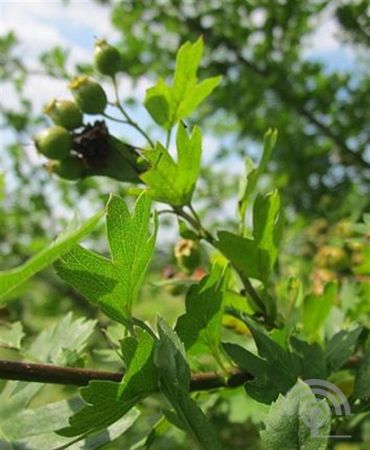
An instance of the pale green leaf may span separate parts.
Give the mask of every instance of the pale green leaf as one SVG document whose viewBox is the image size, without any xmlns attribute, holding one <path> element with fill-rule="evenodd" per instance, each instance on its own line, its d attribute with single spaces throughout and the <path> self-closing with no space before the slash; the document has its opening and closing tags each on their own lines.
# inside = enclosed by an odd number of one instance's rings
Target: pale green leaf
<svg viewBox="0 0 370 450">
<path fill-rule="evenodd" d="M 159 79 L 155 86 L 147 89 L 144 103 L 146 108 L 156 123 L 162 126 L 166 126 L 169 122 L 170 106 L 170 90 L 166 84 L 163 79 Z"/>
<path fill-rule="evenodd" d="M 278 255 L 278 247 L 280 243 L 282 235 L 283 217 L 281 212 L 280 197 L 278 191 L 276 190 L 264 196 L 258 195 L 256 198 L 253 209 L 253 234 L 255 242 L 259 249 L 267 251 L 268 257 L 268 264 L 264 270 L 269 273 L 272 271 Z"/>
<path fill-rule="evenodd" d="M 159 80 L 156 85 L 146 90 L 145 105 L 152 118 L 160 125 L 166 128 L 170 129 L 180 120 L 190 115 L 211 93 L 214 89 L 221 81 L 221 77 L 214 77 L 206 79 L 198 84 L 197 74 L 203 52 L 203 41 L 201 37 L 194 44 L 187 42 L 181 46 L 177 54 L 174 77 L 172 85 L 168 86 L 163 79 Z"/>
<path fill-rule="evenodd" d="M 25 336 L 21 322 L 15 322 L 10 324 L 6 323 L 0 323 L 0 347 L 3 347 L 15 349 L 20 349 L 22 338 L 23 340 L 24 334 Z"/>
<path fill-rule="evenodd" d="M 258 279 L 266 284 L 272 272 L 278 256 L 278 249 L 281 239 L 284 220 L 281 210 L 280 197 L 277 190 L 265 195 L 258 195 L 255 201 L 253 211 L 253 239 L 241 236 L 225 231 L 219 231 L 217 246 L 226 257 L 242 272 L 248 277 Z"/>
<path fill-rule="evenodd" d="M 264 136 L 264 141 L 262 157 L 258 166 L 254 168 L 251 162 L 247 161 L 246 168 L 246 175 L 241 181 L 241 187 L 239 197 L 239 210 L 242 221 L 244 224 L 245 216 L 249 201 L 255 190 L 258 181 L 261 175 L 266 171 L 267 165 L 271 157 L 272 152 L 277 140 L 277 130 L 269 129 Z"/>
<path fill-rule="evenodd" d="M 299 379 L 296 384 L 288 393 L 285 397 L 280 395 L 276 402 L 272 404 L 269 412 L 264 421 L 265 425 L 265 429 L 260 433 L 263 444 L 267 450 L 279 450 L 283 449 L 296 450 L 326 450 L 330 432 L 331 418 L 331 414 L 329 406 L 325 399 L 318 401 L 308 385 Z"/>
<path fill-rule="evenodd" d="M 207 98 L 220 83 L 222 78 L 221 76 L 216 76 L 214 77 L 208 78 L 197 84 L 183 99 L 180 103 L 177 112 L 177 116 L 179 119 L 187 117 Z"/>
<path fill-rule="evenodd" d="M 88 340 L 94 331 L 96 321 L 80 318 L 73 320 L 72 313 L 68 313 L 58 321 L 55 325 L 51 326 L 40 333 L 32 343 L 27 350 L 27 354 L 33 356 L 37 361 L 59 365 L 66 365 L 68 361 L 68 354 L 66 350 L 80 354 L 84 351 Z"/>
<path fill-rule="evenodd" d="M 189 204 L 191 199 L 200 170 L 202 137 L 200 129 L 196 126 L 190 136 L 189 136 L 183 124 L 179 124 L 176 139 L 178 160 L 175 162 L 164 146 L 157 142 L 155 149 L 145 151 L 144 155 L 150 165 L 149 169 L 141 175 L 142 180 L 147 184 L 149 193 L 155 200 L 175 206 L 179 206 Z"/>
<path fill-rule="evenodd" d="M 26 281 L 34 275 L 48 266 L 67 252 L 94 229 L 103 214 L 103 210 L 91 218 L 80 227 L 70 230 L 62 234 L 51 244 L 34 256 L 21 266 L 6 271 L 0 272 L 0 304 L 7 301 L 7 295 L 14 289 Z"/>
</svg>

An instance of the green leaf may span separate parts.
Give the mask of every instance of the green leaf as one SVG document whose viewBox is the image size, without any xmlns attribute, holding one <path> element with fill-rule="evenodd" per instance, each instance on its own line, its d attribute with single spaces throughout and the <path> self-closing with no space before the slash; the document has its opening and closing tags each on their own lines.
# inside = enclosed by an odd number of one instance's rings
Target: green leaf
<svg viewBox="0 0 370 450">
<path fill-rule="evenodd" d="M 91 436 L 86 439 L 82 438 L 77 442 L 73 439 L 60 436 L 55 433 L 55 431 L 66 425 L 68 420 L 68 416 L 81 406 L 82 400 L 75 398 L 71 399 L 49 404 L 41 407 L 23 410 L 2 422 L 0 433 L 6 436 L 6 441 L 10 444 L 9 448 L 16 450 L 26 449 L 29 450 L 37 450 L 49 448 L 55 449 L 64 446 L 69 449 L 74 450 L 92 450 L 100 448 L 104 444 L 110 442 L 115 439 L 127 430 L 136 420 L 139 415 L 139 411 L 134 409 L 127 415 L 108 428 Z M 0 438 L 0 448 L 3 442 Z"/>
<path fill-rule="evenodd" d="M 21 322 L 15 322 L 11 324 L 3 323 L 0 324 L 0 347 L 4 347 L 14 349 L 20 349 L 22 340 L 25 335 L 23 329 Z"/>
<path fill-rule="evenodd" d="M 225 257 L 229 259 L 237 269 L 243 272 L 247 276 L 262 281 L 266 284 L 269 274 L 265 269 L 268 265 L 269 257 L 268 252 L 264 249 L 259 249 L 254 240 L 237 235 L 227 231 L 220 231 L 218 234 L 217 248 L 222 252 Z"/>
<path fill-rule="evenodd" d="M 251 161 L 247 160 L 246 167 L 246 174 L 245 178 L 242 178 L 241 182 L 239 198 L 239 211 L 242 222 L 245 223 L 245 216 L 249 201 L 255 190 L 258 180 L 262 174 L 266 171 L 267 165 L 271 157 L 272 152 L 277 140 L 277 130 L 269 129 L 264 136 L 263 155 L 257 168 L 253 167 Z"/>
<path fill-rule="evenodd" d="M 268 261 L 265 268 L 263 270 L 269 273 L 272 271 L 278 255 L 278 247 L 280 243 L 282 235 L 282 229 L 284 222 L 283 216 L 281 212 L 280 197 L 278 191 L 276 190 L 264 196 L 259 194 L 256 198 L 253 209 L 253 235 L 256 244 L 260 250 L 265 250 L 268 255 Z"/>
<path fill-rule="evenodd" d="M 254 203 L 253 216 L 253 239 L 241 236 L 225 231 L 219 231 L 217 246 L 224 255 L 242 272 L 248 277 L 254 278 L 259 280 L 266 284 L 273 270 L 278 254 L 278 247 L 281 241 L 284 218 L 281 211 L 280 198 L 278 191 L 274 191 L 266 195 L 258 195 Z"/>
<path fill-rule="evenodd" d="M 290 342 L 293 351 L 295 355 L 299 357 L 301 367 L 299 372 L 300 376 L 304 379 L 326 379 L 328 374 L 326 360 L 324 351 L 321 346 L 317 343 L 309 343 L 296 338 L 297 337 L 291 337 Z"/>
<path fill-rule="evenodd" d="M 326 359 L 322 349 L 317 343 L 309 344 L 294 337 L 290 339 L 291 348 L 284 348 L 276 342 L 251 320 L 245 314 L 234 312 L 235 317 L 241 319 L 249 328 L 257 347 L 259 356 L 238 345 L 227 343 L 223 344 L 227 353 L 240 368 L 253 375 L 254 379 L 245 383 L 245 389 L 251 397 L 262 403 L 270 403 L 277 398 L 278 394 L 285 393 L 295 384 L 298 377 L 305 379 L 317 378 L 325 379 L 327 375 Z"/>
<path fill-rule="evenodd" d="M 78 355 L 84 351 L 88 340 L 94 329 L 95 321 L 83 319 L 72 320 L 72 315 L 69 313 L 59 322 L 45 329 L 30 345 L 25 347 L 24 352 L 35 360 L 44 363 L 53 363 L 59 365 L 66 365 L 67 359 L 66 349 L 73 351 Z M 40 383 L 30 383 L 9 381 L 0 394 L 0 436 L 5 435 L 12 441 L 24 437 L 19 430 L 20 424 L 32 419 L 37 412 L 37 414 L 48 409 L 29 410 L 28 407 L 34 397 L 40 392 L 44 385 Z M 38 436 L 43 430 L 50 438 L 51 428 L 54 418 L 51 416 L 49 421 L 37 429 L 34 424 L 21 432 L 30 436 Z M 57 413 L 52 413 L 53 409 L 51 404 L 49 413 L 57 415 Z M 62 411 L 60 415 L 64 417 L 65 425 L 68 416 L 63 416 Z M 72 401 L 71 406 L 76 407 L 76 402 Z M 35 445 L 34 449 L 37 450 L 42 447 Z M 55 429 L 63 425 L 58 425 Z"/>
<path fill-rule="evenodd" d="M 338 289 L 337 283 L 328 283 L 325 287 L 324 293 L 321 295 L 310 295 L 305 298 L 303 304 L 303 330 L 310 339 L 320 339 L 320 335 L 323 326 L 335 302 Z"/>
<path fill-rule="evenodd" d="M 90 301 L 99 305 L 112 319 L 125 323 L 131 315 L 132 305 L 136 300 L 145 274 L 153 254 L 157 230 L 157 222 L 154 218 L 154 229 L 151 235 L 149 230 L 151 201 L 147 193 L 142 193 L 136 202 L 134 210 L 131 215 L 124 201 L 116 196 L 112 196 L 107 206 L 107 231 L 111 252 L 111 261 L 81 247 L 76 247 L 56 263 L 56 269 L 59 276 L 70 284 Z"/>
<path fill-rule="evenodd" d="M 6 296 L 14 289 L 26 281 L 34 275 L 48 266 L 67 252 L 94 229 L 103 214 L 103 210 L 91 218 L 81 226 L 70 230 L 62 234 L 52 243 L 47 247 L 31 258 L 24 264 L 16 268 L 0 272 L 0 305 L 8 300 Z"/>
<path fill-rule="evenodd" d="M 155 122 L 161 126 L 165 126 L 169 123 L 170 119 L 170 90 L 163 79 L 159 79 L 155 86 L 148 89 L 147 88 L 144 104 L 147 110 L 152 117 Z"/>
<path fill-rule="evenodd" d="M 342 330 L 337 333 L 331 338 L 327 344 L 325 354 L 326 359 L 328 368 L 330 372 L 334 372 L 338 370 L 343 366 L 350 356 L 354 354 L 357 343 L 361 333 L 363 329 L 362 327 L 358 327 L 347 330 Z"/>
<path fill-rule="evenodd" d="M 201 37 L 195 44 L 188 42 L 181 46 L 177 54 L 174 78 L 172 86 L 168 86 L 163 79 L 159 79 L 156 85 L 147 90 L 144 104 L 152 118 L 160 125 L 169 129 L 178 121 L 190 115 L 211 93 L 220 82 L 222 77 L 218 76 L 206 79 L 198 84 L 197 73 L 203 52 L 203 41 Z"/>
<path fill-rule="evenodd" d="M 223 268 L 218 265 L 214 265 L 209 275 L 201 280 L 199 284 L 191 286 L 186 297 L 186 313 L 179 317 L 175 329 L 176 332 L 188 351 L 192 354 L 196 354 L 209 351 L 218 353 L 220 342 L 221 326 L 223 311 L 222 305 L 223 301 Z"/>
<path fill-rule="evenodd" d="M 196 232 L 189 228 L 188 226 L 183 220 L 179 219 L 178 218 L 179 233 L 182 238 L 186 239 L 195 240 L 199 239 L 199 238 Z"/>
<path fill-rule="evenodd" d="M 73 320 L 72 313 L 69 313 L 63 317 L 54 325 L 40 333 L 27 350 L 27 354 L 41 362 L 59 365 L 67 365 L 68 359 L 69 352 L 75 352 L 79 355 L 84 351 L 88 340 L 94 331 L 96 323 L 96 320 L 88 320 L 84 318 Z"/>
<path fill-rule="evenodd" d="M 202 411 L 191 397 L 189 393 L 190 379 L 190 371 L 186 359 L 184 346 L 175 333 L 161 318 L 158 323 L 159 341 L 156 346 L 155 361 L 159 374 L 161 391 L 166 397 L 176 412 L 166 411 L 166 418 L 172 423 L 189 434 L 202 450 L 220 450 L 221 448 L 215 433 L 211 425 Z"/>
<path fill-rule="evenodd" d="M 168 420 L 164 417 L 162 417 L 155 425 L 152 430 L 147 437 L 145 441 L 145 449 L 148 450 L 151 448 L 153 443 L 160 438 L 165 435 L 170 427 L 170 424 Z"/>
<path fill-rule="evenodd" d="M 128 401 L 132 398 L 141 398 L 146 396 L 151 393 L 156 391 L 158 386 L 158 376 L 156 367 L 153 361 L 154 349 L 154 341 L 153 337 L 143 330 L 137 330 L 137 337 L 128 337 L 122 341 L 122 353 L 125 361 L 128 367 L 121 383 L 119 391 L 119 395 L 122 401 Z"/>
<path fill-rule="evenodd" d="M 80 246 L 76 246 L 68 253 L 55 263 L 55 268 L 59 277 L 63 279 L 90 301 L 99 305 L 105 313 L 114 319 L 124 321 L 126 316 L 122 307 L 116 300 L 119 296 L 119 286 L 116 271 L 110 260 L 107 259 Z"/>
<path fill-rule="evenodd" d="M 121 383 L 95 381 L 91 382 L 88 387 L 81 389 L 81 395 L 87 405 L 70 418 L 70 426 L 59 431 L 61 435 L 70 437 L 96 432 L 112 424 L 130 411 L 136 403 L 157 390 L 158 382 L 157 369 L 153 362 L 154 339 L 145 331 L 137 330 L 137 338 L 129 337 L 122 342 L 122 351 L 127 364 L 127 368 Z"/>
<path fill-rule="evenodd" d="M 145 274 L 148 268 L 151 259 L 153 255 L 157 228 L 155 223 L 154 231 L 151 235 L 149 232 L 151 203 L 149 196 L 143 193 L 136 202 L 133 214 L 130 214 L 126 205 L 118 196 L 112 196 L 107 206 L 107 230 L 108 238 L 111 250 L 113 266 L 116 268 L 116 276 L 120 279 L 121 294 L 124 299 L 125 308 L 130 311 L 133 303 L 136 299 Z"/>
<path fill-rule="evenodd" d="M 231 343 L 224 343 L 223 346 L 225 350 L 232 360 L 237 364 L 240 369 L 244 370 L 249 373 L 255 377 L 258 377 L 267 373 L 269 366 L 268 362 L 249 351 L 239 345 Z"/>
<path fill-rule="evenodd" d="M 266 428 L 260 433 L 263 444 L 267 450 L 279 450 L 283 449 L 296 450 L 326 450 L 330 431 L 330 422 L 331 416 L 330 409 L 326 400 L 317 401 L 309 386 L 300 380 L 296 384 L 285 397 L 280 395 L 276 402 L 272 404 L 268 415 L 264 422 Z"/>
<path fill-rule="evenodd" d="M 108 381 L 91 381 L 88 386 L 81 389 L 81 395 L 86 405 L 76 413 L 69 419 L 70 426 L 58 430 L 58 434 L 65 437 L 73 437 L 92 433 L 106 428 L 118 420 L 130 411 L 136 403 L 133 401 L 127 403 L 120 400 L 118 396 L 120 384 Z"/>
<path fill-rule="evenodd" d="M 141 175 L 142 180 L 149 186 L 148 192 L 155 200 L 175 206 L 179 206 L 189 204 L 192 196 L 199 173 L 201 160 L 201 154 L 202 138 L 200 128 L 194 127 L 192 134 L 189 136 L 184 125 L 179 123 L 176 139 L 177 151 L 178 159 L 177 164 L 173 159 L 165 147 L 158 142 L 154 150 L 148 150 L 144 152 L 144 157 L 148 160 L 150 167 L 146 172 Z"/>
<path fill-rule="evenodd" d="M 358 398 L 363 400 L 370 399 L 370 346 L 363 356 L 361 363 L 357 370 L 355 381 L 353 396 L 354 398 Z"/>
<path fill-rule="evenodd" d="M 295 383 L 300 374 L 301 368 L 300 361 L 298 357 L 286 350 L 278 344 L 260 329 L 244 314 L 234 314 L 239 318 L 247 325 L 251 332 L 257 347 L 259 356 L 255 355 L 249 351 L 239 346 L 232 344 L 224 344 L 225 349 L 229 355 L 236 363 L 240 367 L 253 375 L 256 379 L 246 382 L 245 387 L 248 394 L 253 398 L 263 403 L 270 403 L 277 398 L 279 393 L 286 393 Z"/>
<path fill-rule="evenodd" d="M 179 104 L 176 114 L 176 118 L 179 120 L 189 116 L 213 91 L 217 87 L 221 81 L 222 77 L 220 76 L 215 76 L 206 79 L 199 83 L 194 86 L 193 89 L 187 88 L 186 92 L 183 96 L 183 100 Z"/>
</svg>

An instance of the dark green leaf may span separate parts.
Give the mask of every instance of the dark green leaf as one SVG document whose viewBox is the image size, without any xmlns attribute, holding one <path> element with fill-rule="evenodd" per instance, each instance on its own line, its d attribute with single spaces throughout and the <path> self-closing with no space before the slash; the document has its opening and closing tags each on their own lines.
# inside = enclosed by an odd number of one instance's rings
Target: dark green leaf
<svg viewBox="0 0 370 450">
<path fill-rule="evenodd" d="M 198 285 L 193 285 L 189 290 L 186 297 L 186 313 L 179 318 L 176 325 L 175 330 L 181 340 L 184 344 L 187 351 L 193 354 L 212 351 L 211 353 L 219 351 L 221 328 L 221 324 L 223 312 L 222 304 L 223 300 L 223 294 L 222 290 L 223 282 L 223 267 L 216 265 L 212 267 L 211 274 L 201 280 Z"/>
<path fill-rule="evenodd" d="M 358 398 L 363 400 L 370 399 L 370 349 L 369 347 L 363 356 L 360 366 L 357 370 L 353 394 L 354 398 Z"/>
<path fill-rule="evenodd" d="M 348 330 L 342 330 L 337 333 L 331 338 L 327 344 L 325 354 L 328 368 L 330 372 L 334 372 L 340 369 L 348 359 L 354 352 L 356 346 L 360 335 L 362 331 L 362 327 L 358 327 Z"/>
<path fill-rule="evenodd" d="M 176 412 L 166 411 L 166 418 L 172 423 L 189 434 L 201 449 L 207 450 L 211 449 L 220 450 L 221 448 L 215 433 L 211 425 L 202 411 L 191 397 L 189 393 L 190 379 L 190 371 L 186 359 L 184 346 L 171 328 L 161 319 L 158 323 L 159 341 L 157 344 L 155 362 L 158 368 L 160 380 L 160 387 L 161 391 L 166 397 Z"/>
</svg>

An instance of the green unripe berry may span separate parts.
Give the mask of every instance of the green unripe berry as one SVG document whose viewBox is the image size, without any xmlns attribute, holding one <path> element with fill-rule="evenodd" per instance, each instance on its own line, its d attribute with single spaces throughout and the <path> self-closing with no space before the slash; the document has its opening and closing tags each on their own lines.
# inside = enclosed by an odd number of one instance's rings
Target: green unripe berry
<svg viewBox="0 0 370 450">
<path fill-rule="evenodd" d="M 70 81 L 69 87 L 78 105 L 83 112 L 87 114 L 102 114 L 107 106 L 107 98 L 106 94 L 101 85 L 85 76 L 79 76 Z"/>
<path fill-rule="evenodd" d="M 94 61 L 94 65 L 98 72 L 104 75 L 114 77 L 121 69 L 121 56 L 118 50 L 114 47 L 109 44 L 104 40 L 99 40 L 95 42 Z"/>
<path fill-rule="evenodd" d="M 35 144 L 38 151 L 45 156 L 50 159 L 61 160 L 69 156 L 72 146 L 72 137 L 67 129 L 57 125 L 44 130 L 35 138 Z"/>
<path fill-rule="evenodd" d="M 67 180 L 73 181 L 78 180 L 84 177 L 86 170 L 85 166 L 83 162 L 79 157 L 75 156 L 71 156 L 61 161 L 56 161 L 52 164 L 51 169 L 52 172 L 58 175 L 58 176 Z"/>
<path fill-rule="evenodd" d="M 75 102 L 70 100 L 59 100 L 53 99 L 48 103 L 44 109 L 45 114 L 47 114 L 56 125 L 59 125 L 69 130 L 72 130 L 82 125 L 83 115 L 79 108 Z"/>
</svg>

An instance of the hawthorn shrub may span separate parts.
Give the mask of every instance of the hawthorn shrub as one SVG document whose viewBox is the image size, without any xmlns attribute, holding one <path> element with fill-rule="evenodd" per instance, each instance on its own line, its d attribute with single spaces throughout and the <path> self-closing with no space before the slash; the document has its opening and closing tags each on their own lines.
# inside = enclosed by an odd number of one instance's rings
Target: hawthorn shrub
<svg viewBox="0 0 370 450">
<path fill-rule="evenodd" d="M 111 81 L 116 98 L 110 100 L 101 85 L 91 77 L 79 76 L 68 84 L 74 99 L 52 99 L 44 111 L 54 123 L 34 139 L 37 149 L 46 159 L 49 172 L 70 181 L 103 175 L 127 184 L 125 199 L 113 192 L 104 208 L 84 223 L 72 227 L 22 265 L 0 273 L 0 305 L 5 306 L 24 283 L 51 264 L 60 278 L 79 296 L 91 302 L 105 317 L 106 348 L 99 348 L 102 360 L 114 363 L 120 370 L 115 372 L 96 367 L 86 368 L 86 354 L 92 351 L 96 320 L 67 313 L 58 322 L 42 331 L 34 340 L 23 342 L 24 332 L 21 322 L 0 323 L 0 344 L 14 357 L 0 360 L 0 377 L 5 380 L 0 393 L 0 447 L 6 449 L 150 449 L 198 448 L 203 449 L 305 449 L 348 448 L 337 439 L 365 448 L 370 444 L 370 282 L 370 214 L 358 220 L 342 220 L 333 226 L 322 220 L 313 221 L 300 242 L 300 251 L 284 253 L 289 241 L 284 235 L 285 215 L 278 189 L 266 193 L 260 186 L 278 135 L 275 129 L 266 132 L 258 165 L 248 160 L 235 201 L 239 226 L 208 228 L 193 199 L 201 169 L 202 131 L 185 121 L 222 81 L 220 76 L 198 80 L 198 71 L 204 44 L 201 38 L 194 43 L 186 42 L 178 51 L 172 83 L 161 79 L 145 93 L 144 105 L 156 125 L 164 131 L 164 142 L 155 141 L 128 113 L 119 91 L 119 73 L 124 69 L 118 51 L 104 40 L 98 40 L 94 56 L 95 69 Z M 160 215 L 174 215 L 178 224 L 179 241 L 173 252 L 177 268 L 165 267 L 155 300 L 182 295 L 185 304 L 176 311 L 177 318 L 157 316 L 157 304 L 150 305 L 151 321 L 140 315 L 139 295 L 150 281 L 146 275 L 155 253 Z M 108 123 L 112 120 L 132 127 L 146 139 L 145 147 L 132 146 L 111 134 Z M 95 251 L 92 239 L 88 247 L 80 245 L 104 220 L 110 256 Z M 45 394 L 45 383 L 71 386 L 51 395 Z M 115 116 L 107 112 L 107 105 L 115 107 Z M 82 386 L 78 396 L 72 386 Z M 176 155 L 171 151 L 174 140 Z"/>
</svg>

